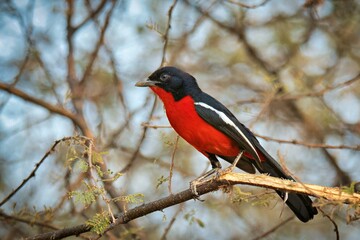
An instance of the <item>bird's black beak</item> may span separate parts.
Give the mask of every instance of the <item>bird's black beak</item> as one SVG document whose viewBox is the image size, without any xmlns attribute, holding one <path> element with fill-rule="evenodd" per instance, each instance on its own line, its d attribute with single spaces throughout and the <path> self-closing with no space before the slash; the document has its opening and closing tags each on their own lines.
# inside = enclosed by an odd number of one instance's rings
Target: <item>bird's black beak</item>
<svg viewBox="0 0 360 240">
<path fill-rule="evenodd" d="M 147 87 L 156 86 L 156 83 L 160 83 L 156 81 L 152 81 L 149 79 L 145 79 L 147 80 L 143 80 L 136 83 L 135 86 L 140 87 Z"/>
</svg>

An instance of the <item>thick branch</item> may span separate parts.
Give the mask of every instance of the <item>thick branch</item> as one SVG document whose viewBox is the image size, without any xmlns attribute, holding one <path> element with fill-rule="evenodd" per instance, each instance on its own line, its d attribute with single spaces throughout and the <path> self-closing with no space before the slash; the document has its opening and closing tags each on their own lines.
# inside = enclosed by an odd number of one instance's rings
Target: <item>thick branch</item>
<svg viewBox="0 0 360 240">
<path fill-rule="evenodd" d="M 241 174 L 237 173 L 228 173 L 221 176 L 217 180 L 211 179 L 197 187 L 198 195 L 202 195 L 220 189 L 221 187 L 238 184 L 243 184 L 263 187 L 290 192 L 301 193 L 322 198 L 339 203 L 358 204 L 360 203 L 360 194 L 350 194 L 343 192 L 338 188 L 332 188 L 309 184 L 303 184 L 264 175 Z M 156 211 L 161 211 L 166 208 L 195 198 L 194 193 L 189 189 L 179 193 L 136 207 L 116 216 L 116 222 L 111 225 L 110 230 L 118 225 L 123 224 Z M 58 239 L 90 231 L 90 227 L 84 224 L 52 232 L 41 234 L 27 239 L 31 240 L 52 239 Z"/>
<path fill-rule="evenodd" d="M 346 204 L 360 204 L 360 194 L 350 194 L 343 192 L 340 188 L 319 186 L 320 185 L 306 184 L 300 183 L 273 177 L 266 175 L 255 175 L 239 173 L 228 173 L 220 177 L 219 181 L 224 183 L 227 182 L 231 185 L 242 184 L 256 186 L 278 190 L 283 190 L 289 192 L 300 193 L 313 196 L 318 198 L 322 198 L 327 200 L 332 201 L 340 202 Z"/>
<path fill-rule="evenodd" d="M 11 94 L 21 98 L 26 101 L 33 103 L 44 108 L 53 113 L 55 113 L 66 117 L 73 121 L 73 123 L 81 129 L 85 136 L 88 131 L 89 131 L 87 126 L 85 122 L 76 115 L 66 109 L 62 107 L 50 104 L 47 102 L 41 99 L 36 98 L 16 88 L 9 84 L 1 83 L 0 81 L 0 89 L 1 89 Z"/>
</svg>

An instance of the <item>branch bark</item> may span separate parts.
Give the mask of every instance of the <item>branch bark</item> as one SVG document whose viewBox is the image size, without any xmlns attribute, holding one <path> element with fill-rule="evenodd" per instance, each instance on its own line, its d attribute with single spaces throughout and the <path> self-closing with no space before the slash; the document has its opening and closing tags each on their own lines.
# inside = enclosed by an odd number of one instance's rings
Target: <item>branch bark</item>
<svg viewBox="0 0 360 240">
<path fill-rule="evenodd" d="M 347 204 L 360 204 L 360 194 L 355 193 L 351 194 L 347 193 L 336 187 L 328 187 L 310 184 L 302 184 L 304 183 L 290 181 L 261 174 L 262 175 L 255 175 L 240 173 L 227 173 L 226 175 L 220 176 L 219 181 L 223 183 L 227 183 L 231 185 L 242 184 L 262 187 L 277 190 L 281 190 L 289 192 L 299 193 L 325 199 L 331 201 Z"/>
<path fill-rule="evenodd" d="M 271 189 L 306 194 L 338 203 L 353 204 L 360 204 L 360 194 L 349 194 L 344 192 L 340 189 L 309 184 L 305 184 L 277 178 L 265 175 L 260 175 L 233 173 L 227 173 L 216 179 L 210 179 L 198 186 L 197 191 L 200 196 L 210 192 L 218 190 L 223 187 L 227 187 L 231 185 L 242 184 L 269 188 Z M 108 230 L 112 229 L 121 224 L 127 223 L 135 219 L 146 215 L 156 211 L 161 211 L 166 208 L 195 198 L 195 196 L 190 189 L 163 198 L 134 208 L 120 214 L 116 215 L 116 221 L 112 223 Z M 87 232 L 91 230 L 91 228 L 85 224 L 80 225 L 56 231 L 50 232 L 27 238 L 29 240 L 58 239 Z"/>
</svg>

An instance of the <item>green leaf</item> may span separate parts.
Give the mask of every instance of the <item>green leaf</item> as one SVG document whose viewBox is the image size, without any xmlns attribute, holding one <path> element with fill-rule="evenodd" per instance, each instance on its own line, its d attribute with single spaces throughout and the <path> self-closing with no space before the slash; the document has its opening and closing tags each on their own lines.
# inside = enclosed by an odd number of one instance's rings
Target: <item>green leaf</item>
<svg viewBox="0 0 360 240">
<path fill-rule="evenodd" d="M 76 204 L 77 203 L 81 203 L 85 205 L 85 206 L 89 206 L 91 203 L 95 202 L 96 198 L 95 193 L 91 191 L 87 191 L 83 192 L 84 191 L 73 191 L 69 193 L 69 197 L 74 198 Z"/>
<path fill-rule="evenodd" d="M 96 165 L 97 164 L 102 164 L 104 162 L 103 159 L 103 155 L 105 155 L 109 153 L 107 152 L 99 152 L 93 151 L 92 154 L 92 163 Z"/>
<path fill-rule="evenodd" d="M 198 218 L 195 218 L 196 223 L 202 228 L 206 227 L 205 226 L 204 222 Z"/>
<path fill-rule="evenodd" d="M 97 174 L 101 177 L 105 176 L 104 175 L 103 171 L 102 171 L 100 166 L 99 165 L 95 165 L 95 167 Z"/>
<path fill-rule="evenodd" d="M 66 157 L 65 166 L 69 167 L 70 171 L 71 170 L 71 166 L 75 161 L 79 159 L 79 154 L 76 150 L 74 146 L 69 146 L 68 151 L 66 153 Z"/>
<path fill-rule="evenodd" d="M 345 186 L 341 187 L 342 191 L 349 194 L 354 194 L 355 192 L 355 188 L 356 182 L 353 182 L 349 185 L 351 186 Z"/>
<path fill-rule="evenodd" d="M 270 203 L 271 200 L 274 200 L 275 196 L 272 194 L 268 194 L 264 195 L 258 198 L 255 198 L 253 202 L 250 204 L 253 206 L 257 206 L 268 207 Z"/>
<path fill-rule="evenodd" d="M 79 171 L 84 173 L 88 171 L 89 167 L 88 163 L 83 159 L 79 159 L 79 162 L 78 160 L 76 166 L 75 164 L 75 169 L 79 169 Z"/>
<path fill-rule="evenodd" d="M 200 219 L 196 217 L 195 216 L 195 210 L 191 210 L 191 211 L 185 214 L 184 216 L 185 220 L 187 220 L 188 221 L 190 225 L 194 223 L 199 224 L 197 225 L 201 227 L 202 228 L 206 227 L 205 226 L 204 222 Z"/>
<path fill-rule="evenodd" d="M 114 202 L 123 201 L 123 202 L 136 204 L 143 203 L 144 201 L 144 194 L 140 193 L 134 193 L 136 194 L 132 194 L 124 196 L 120 196 L 113 199 Z"/>
<path fill-rule="evenodd" d="M 249 197 L 253 194 L 250 192 L 244 192 L 238 187 L 234 187 L 233 190 L 233 194 L 232 192 L 231 199 L 232 203 L 236 203 L 249 202 Z"/>
<path fill-rule="evenodd" d="M 169 177 L 165 177 L 162 175 L 161 177 L 157 179 L 157 183 L 156 188 L 157 190 L 161 185 L 169 180 Z"/>
<path fill-rule="evenodd" d="M 104 211 L 102 213 L 98 213 L 86 222 L 87 225 L 91 227 L 91 231 L 96 233 L 100 235 L 109 227 L 111 222 L 110 219 L 110 215 L 108 212 Z"/>
<path fill-rule="evenodd" d="M 124 175 L 123 173 L 119 172 L 117 173 L 112 177 L 106 179 L 102 179 L 102 181 L 107 182 L 111 182 L 115 181 L 119 178 Z M 113 174 L 113 172 L 109 170 L 107 170 L 108 175 Z"/>
<path fill-rule="evenodd" d="M 85 205 L 85 207 L 88 207 L 91 203 L 95 202 L 97 197 L 104 191 L 104 189 L 94 186 L 92 186 L 86 183 L 83 183 L 86 185 L 87 189 L 88 190 L 82 191 L 73 191 L 68 193 L 68 194 L 70 198 L 74 198 L 76 204 L 77 203 L 81 203 Z"/>
<path fill-rule="evenodd" d="M 167 217 L 164 213 L 163 216 L 162 221 L 165 222 L 166 222 L 167 218 Z"/>
</svg>

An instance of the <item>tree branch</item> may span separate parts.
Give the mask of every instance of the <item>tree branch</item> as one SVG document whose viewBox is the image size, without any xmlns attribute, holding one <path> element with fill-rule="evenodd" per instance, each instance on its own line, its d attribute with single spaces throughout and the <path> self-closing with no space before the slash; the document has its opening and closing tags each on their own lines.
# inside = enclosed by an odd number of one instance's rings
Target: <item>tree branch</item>
<svg viewBox="0 0 360 240">
<path fill-rule="evenodd" d="M 269 2 L 269 0 L 265 0 L 262 2 L 258 4 L 254 5 L 250 5 L 246 4 L 233 0 L 225 0 L 228 2 L 232 4 L 234 4 L 247 9 L 255 9 L 264 5 L 268 2 Z"/>
<path fill-rule="evenodd" d="M 228 173 L 220 177 L 218 181 L 225 183 L 226 182 L 230 185 L 242 184 L 268 188 L 276 190 L 281 190 L 289 192 L 304 194 L 316 197 L 325 199 L 330 201 L 334 201 L 346 204 L 360 204 L 360 194 L 355 193 L 353 194 L 349 194 L 336 187 L 328 187 L 310 184 L 304 184 L 299 182 L 295 182 L 265 175 L 255 175 L 240 173 Z"/>
<path fill-rule="evenodd" d="M 288 144 L 299 145 L 310 148 L 316 148 L 335 149 L 348 149 L 358 151 L 360 150 L 360 145 L 354 145 L 352 146 L 346 145 L 340 144 L 342 145 L 332 145 L 316 143 L 311 143 L 300 141 L 295 139 L 291 140 L 278 139 L 267 136 L 262 135 L 255 133 L 254 134 L 254 135 L 267 141 L 271 141 L 281 143 Z"/>
<path fill-rule="evenodd" d="M 87 78 L 90 74 L 93 68 L 93 66 L 98 55 L 99 51 L 101 47 L 104 43 L 104 39 L 106 31 L 108 28 L 113 11 L 115 8 L 116 1 L 113 0 L 112 3 L 110 10 L 106 13 L 105 22 L 103 26 L 101 28 L 100 26 L 100 31 L 98 40 L 92 53 L 90 56 L 90 59 L 85 69 L 82 77 L 79 83 L 80 84 L 85 84 L 85 82 Z"/>
<path fill-rule="evenodd" d="M 340 189 L 309 184 L 300 183 L 264 175 L 260 175 L 233 173 L 227 173 L 216 179 L 209 179 L 197 187 L 197 191 L 200 196 L 210 192 L 218 190 L 223 187 L 227 187 L 231 185 L 242 184 L 269 188 L 271 189 L 304 194 L 333 201 L 337 203 L 356 204 L 360 204 L 360 194 L 349 194 L 344 192 Z M 161 211 L 166 208 L 195 198 L 195 196 L 190 189 L 163 198 L 134 208 L 120 214 L 116 215 L 116 221 L 112 223 L 108 230 L 112 229 L 121 224 L 127 223 L 135 219 L 157 211 Z M 90 231 L 92 229 L 84 223 L 80 225 L 52 232 L 41 234 L 27 239 L 32 240 L 53 239 L 53 240 L 79 234 Z"/>
<path fill-rule="evenodd" d="M 74 31 L 74 32 L 81 28 L 82 27 L 92 19 L 94 19 L 101 11 L 105 6 L 107 2 L 106 0 L 102 0 L 96 8 L 85 18 L 77 25 L 73 27 Z"/>
<path fill-rule="evenodd" d="M 89 131 L 87 126 L 84 120 L 79 118 L 79 117 L 66 109 L 62 107 L 50 104 L 47 102 L 41 99 L 36 98 L 16 88 L 9 84 L 3 83 L 0 82 L 0 89 L 1 89 L 11 94 L 21 98 L 26 101 L 33 103 L 44 108 L 53 113 L 55 113 L 66 117 L 73 121 L 74 124 L 79 127 L 84 134 L 85 136 L 88 131 Z"/>
<path fill-rule="evenodd" d="M 52 147 L 47 151 L 40 161 L 36 163 L 33 169 L 29 175 L 24 179 L 20 185 L 6 196 L 0 203 L 0 207 L 4 204 L 20 190 L 32 177 L 35 177 L 36 172 L 40 166 L 45 160 L 55 149 L 58 144 L 65 141 L 76 138 L 74 137 L 65 137 L 59 140 L 56 140 Z"/>
<path fill-rule="evenodd" d="M 60 229 L 59 228 L 53 225 L 48 223 L 44 223 L 39 221 L 28 219 L 23 218 L 16 216 L 9 215 L 5 213 L 0 210 L 0 218 L 3 218 L 7 220 L 13 220 L 11 221 L 21 222 L 29 225 L 32 226 L 34 225 L 51 229 L 56 230 Z"/>
<path fill-rule="evenodd" d="M 176 5 L 178 0 L 174 0 L 168 11 L 168 20 L 166 29 L 164 34 L 163 37 L 164 42 L 162 54 L 162 58 L 160 66 L 163 66 L 165 63 L 166 59 L 166 52 L 169 40 L 169 33 L 171 26 L 171 21 L 173 10 L 175 6 Z"/>
</svg>

